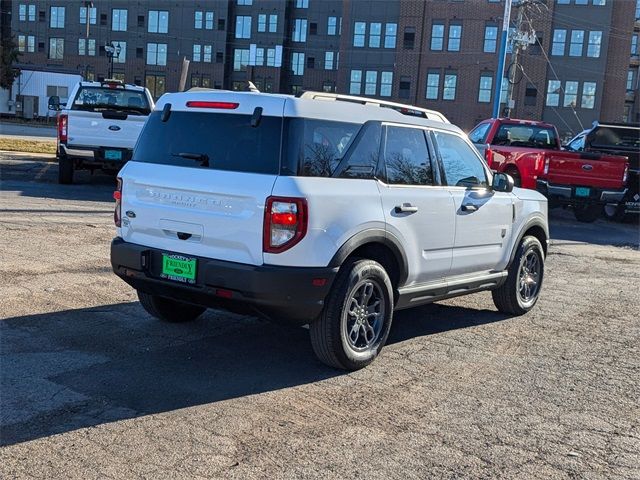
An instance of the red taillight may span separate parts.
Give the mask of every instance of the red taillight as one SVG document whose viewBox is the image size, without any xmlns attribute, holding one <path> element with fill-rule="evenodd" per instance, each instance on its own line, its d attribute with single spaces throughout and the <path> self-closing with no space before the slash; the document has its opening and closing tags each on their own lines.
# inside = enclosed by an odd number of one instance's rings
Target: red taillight
<svg viewBox="0 0 640 480">
<path fill-rule="evenodd" d="M 489 145 L 487 145 L 485 149 L 485 160 L 490 169 L 491 167 L 492 169 L 493 159 L 493 151 L 491 150 Z"/>
<path fill-rule="evenodd" d="M 263 239 L 263 251 L 267 253 L 279 253 L 289 249 L 298 243 L 306 234 L 308 221 L 307 206 L 306 199 L 302 198 L 282 197 L 268 197 L 266 201 L 265 209 Z"/>
<path fill-rule="evenodd" d="M 57 124 L 58 128 L 57 132 L 58 136 L 58 140 L 61 142 L 66 142 L 68 137 L 68 116 L 65 114 L 61 114 L 58 116 L 58 120 Z"/>
<path fill-rule="evenodd" d="M 235 109 L 239 107 L 239 103 L 229 102 L 205 101 L 186 101 L 186 106 L 190 108 L 200 108 L 223 109 Z"/>
<path fill-rule="evenodd" d="M 117 182 L 116 189 L 113 194 L 113 197 L 115 201 L 114 220 L 116 227 L 121 227 L 121 210 L 122 188 L 122 178 L 118 177 Z"/>
</svg>

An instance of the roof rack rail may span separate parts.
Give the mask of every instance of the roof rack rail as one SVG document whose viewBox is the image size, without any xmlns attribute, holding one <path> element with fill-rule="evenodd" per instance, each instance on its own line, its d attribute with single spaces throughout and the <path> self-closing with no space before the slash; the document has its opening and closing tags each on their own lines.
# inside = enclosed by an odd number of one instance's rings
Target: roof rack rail
<svg viewBox="0 0 640 480">
<path fill-rule="evenodd" d="M 382 108 L 390 108 L 404 115 L 419 117 L 427 119 L 439 121 L 445 123 L 450 123 L 448 119 L 441 113 L 437 111 L 411 105 L 398 103 L 372 98 L 355 96 L 324 92 L 310 91 L 304 91 L 299 98 L 316 100 L 331 101 L 341 101 L 359 104 L 363 105 L 378 106 Z"/>
</svg>

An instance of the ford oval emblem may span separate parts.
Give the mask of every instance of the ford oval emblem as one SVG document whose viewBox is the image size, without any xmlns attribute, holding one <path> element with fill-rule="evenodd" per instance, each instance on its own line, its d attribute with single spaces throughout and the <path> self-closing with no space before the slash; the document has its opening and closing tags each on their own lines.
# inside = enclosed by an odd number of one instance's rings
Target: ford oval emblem
<svg viewBox="0 0 640 480">
<path fill-rule="evenodd" d="M 122 129 L 119 126 L 115 125 L 111 125 L 107 128 L 112 131 L 118 131 Z"/>
<path fill-rule="evenodd" d="M 582 166 L 582 169 L 586 171 L 591 171 L 593 168 L 593 166 L 589 164 L 586 164 Z"/>
</svg>

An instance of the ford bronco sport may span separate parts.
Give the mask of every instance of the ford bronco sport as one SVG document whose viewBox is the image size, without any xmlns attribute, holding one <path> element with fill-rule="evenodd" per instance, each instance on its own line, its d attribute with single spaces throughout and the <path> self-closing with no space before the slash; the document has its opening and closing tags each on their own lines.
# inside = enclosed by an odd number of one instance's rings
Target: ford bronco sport
<svg viewBox="0 0 640 480">
<path fill-rule="evenodd" d="M 199 91 L 163 95 L 145 125 L 131 161 L 121 170 L 114 195 L 117 235 L 110 248 L 113 271 L 137 290 L 141 305 L 152 315 L 164 321 L 185 322 L 200 316 L 208 307 L 257 312 L 272 319 L 309 326 L 312 346 L 319 359 L 330 366 L 351 370 L 365 367 L 377 356 L 387 339 L 394 311 L 478 291 L 491 290 L 497 310 L 516 316 L 533 308 L 541 292 L 548 235 L 546 199 L 536 191 L 515 188 L 508 174 L 492 172 L 461 130 L 446 122 L 430 120 L 428 110 L 383 102 L 304 93 L 302 97 L 248 92 Z"/>
</svg>

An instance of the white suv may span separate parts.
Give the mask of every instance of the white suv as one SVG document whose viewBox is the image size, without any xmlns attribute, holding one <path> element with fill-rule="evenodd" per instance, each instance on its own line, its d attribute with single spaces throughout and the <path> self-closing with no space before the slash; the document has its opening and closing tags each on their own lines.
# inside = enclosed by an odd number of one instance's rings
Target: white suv
<svg viewBox="0 0 640 480">
<path fill-rule="evenodd" d="M 59 184 L 69 184 L 73 182 L 74 171 L 79 169 L 102 170 L 115 173 L 130 159 L 137 139 L 148 116 L 154 108 L 153 100 L 148 90 L 140 86 L 130 85 L 117 80 L 106 80 L 102 82 L 79 82 L 72 91 L 66 106 L 61 109 L 58 97 L 52 97 L 49 101 L 49 108 L 53 110 L 61 110 L 58 117 L 57 154 L 59 165 Z"/>
<path fill-rule="evenodd" d="M 429 112 L 415 107 L 402 108 L 368 99 L 360 103 L 336 95 L 332 98 L 215 91 L 164 94 L 144 127 L 132 159 L 119 173 L 115 215 L 117 234 L 110 249 L 113 271 L 137 290 L 143 308 L 159 319 L 175 322 L 194 320 L 208 307 L 257 312 L 271 319 L 309 325 L 313 349 L 322 362 L 338 368 L 357 369 L 371 363 L 386 342 L 394 311 L 469 293 L 491 289 L 498 310 L 515 315 L 526 313 L 536 302 L 541 289 L 548 238 L 546 198 L 533 190 L 513 189 L 513 180 L 505 174 L 492 173 L 462 131 L 449 123 L 428 120 Z"/>
</svg>

